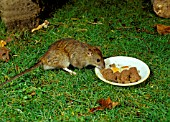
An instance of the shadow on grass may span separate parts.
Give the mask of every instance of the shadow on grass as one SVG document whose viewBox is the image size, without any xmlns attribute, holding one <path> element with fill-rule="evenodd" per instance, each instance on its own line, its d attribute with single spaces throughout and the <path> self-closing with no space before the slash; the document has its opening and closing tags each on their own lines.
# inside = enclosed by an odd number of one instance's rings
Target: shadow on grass
<svg viewBox="0 0 170 122">
<path fill-rule="evenodd" d="M 57 9 L 61 8 L 69 2 L 72 0 L 33 0 L 33 2 L 37 3 L 40 7 L 41 8 L 41 12 L 39 16 L 41 19 L 44 18 L 48 18 L 53 16 L 53 11 L 54 13 Z"/>
</svg>

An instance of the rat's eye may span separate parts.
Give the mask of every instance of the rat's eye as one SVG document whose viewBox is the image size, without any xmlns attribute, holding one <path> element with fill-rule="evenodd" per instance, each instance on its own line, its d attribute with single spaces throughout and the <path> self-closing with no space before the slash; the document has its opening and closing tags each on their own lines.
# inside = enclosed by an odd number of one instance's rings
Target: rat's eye
<svg viewBox="0 0 170 122">
<path fill-rule="evenodd" d="M 97 59 L 97 62 L 100 62 L 100 59 Z"/>
</svg>

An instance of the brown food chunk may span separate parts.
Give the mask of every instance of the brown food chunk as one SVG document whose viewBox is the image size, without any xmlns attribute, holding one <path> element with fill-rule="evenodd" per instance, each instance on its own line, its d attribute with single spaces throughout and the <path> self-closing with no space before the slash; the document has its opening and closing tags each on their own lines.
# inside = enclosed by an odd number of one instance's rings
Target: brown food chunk
<svg viewBox="0 0 170 122">
<path fill-rule="evenodd" d="M 136 67 L 132 67 L 129 69 L 130 73 L 130 82 L 136 82 L 141 79 L 140 75 L 139 75 L 137 70 Z"/>
<path fill-rule="evenodd" d="M 113 77 L 112 81 L 116 82 L 117 84 L 120 80 L 120 72 L 116 71 L 118 72 L 113 73 Z"/>
<path fill-rule="evenodd" d="M 103 76 L 106 80 L 113 81 L 114 77 L 113 72 L 112 70 L 108 68 L 109 69 L 103 69 L 100 71 Z"/>
<path fill-rule="evenodd" d="M 129 77 L 130 79 L 129 75 L 130 77 L 130 71 L 128 70 L 123 70 L 121 73 L 121 82 L 124 83 L 125 83 L 125 82 L 130 80 Z"/>
<path fill-rule="evenodd" d="M 117 71 L 117 73 L 116 71 L 113 75 L 113 81 L 116 82 L 120 82 L 121 74 L 121 73 Z"/>
<path fill-rule="evenodd" d="M 114 73 L 112 69 L 108 68 L 109 69 L 103 69 L 100 71 L 103 76 L 106 80 L 112 81 L 118 83 L 122 83 L 124 84 L 136 82 L 141 79 L 140 75 L 139 75 L 136 67 L 132 67 L 128 70 L 126 69 L 121 72 L 121 73 L 118 71 L 117 71 Z M 110 65 L 113 66 L 115 66 L 115 64 Z"/>
</svg>

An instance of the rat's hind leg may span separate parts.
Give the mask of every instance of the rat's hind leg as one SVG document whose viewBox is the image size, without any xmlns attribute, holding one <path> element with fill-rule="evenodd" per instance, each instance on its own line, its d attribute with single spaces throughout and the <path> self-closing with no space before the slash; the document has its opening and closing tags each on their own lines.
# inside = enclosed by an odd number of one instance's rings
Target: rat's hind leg
<svg viewBox="0 0 170 122">
<path fill-rule="evenodd" d="M 62 69 L 68 72 L 72 75 L 76 75 L 76 72 L 73 71 L 67 68 L 64 68 Z"/>
</svg>

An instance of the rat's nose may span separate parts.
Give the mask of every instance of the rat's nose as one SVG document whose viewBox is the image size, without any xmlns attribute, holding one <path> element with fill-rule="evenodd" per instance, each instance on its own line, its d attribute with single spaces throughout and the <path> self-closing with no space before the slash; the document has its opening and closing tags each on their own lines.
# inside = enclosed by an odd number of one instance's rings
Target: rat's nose
<svg viewBox="0 0 170 122">
<path fill-rule="evenodd" d="M 104 69 L 105 68 L 105 64 L 103 60 L 103 64 L 102 62 L 101 65 L 97 68 Z"/>
</svg>

